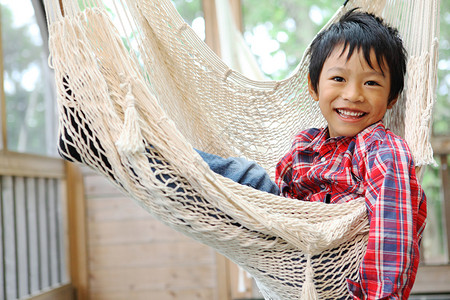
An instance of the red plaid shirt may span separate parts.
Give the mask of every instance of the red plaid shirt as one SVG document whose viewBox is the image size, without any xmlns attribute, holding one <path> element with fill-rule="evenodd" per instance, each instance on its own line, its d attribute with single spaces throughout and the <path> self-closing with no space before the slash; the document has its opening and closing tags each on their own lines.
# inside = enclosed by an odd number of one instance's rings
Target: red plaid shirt
<svg viewBox="0 0 450 300">
<path fill-rule="evenodd" d="M 370 126 L 354 137 L 346 137 L 328 138 L 328 129 L 308 129 L 297 135 L 289 152 L 278 164 L 276 170 L 276 182 L 283 196 L 310 201 L 337 203 L 347 202 L 364 196 L 369 217 L 370 227 L 368 246 L 359 271 L 360 281 L 356 282 L 347 279 L 349 290 L 354 299 L 407 299 L 415 279 L 420 257 L 419 246 L 425 224 L 426 214 L 426 197 L 416 177 L 415 168 L 410 151 L 405 141 L 386 129 L 382 123 L 378 122 Z"/>
</svg>

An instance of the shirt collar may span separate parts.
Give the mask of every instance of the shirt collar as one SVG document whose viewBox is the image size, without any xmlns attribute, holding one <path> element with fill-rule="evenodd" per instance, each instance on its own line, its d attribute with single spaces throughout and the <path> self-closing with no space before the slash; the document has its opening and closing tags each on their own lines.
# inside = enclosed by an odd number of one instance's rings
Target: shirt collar
<svg viewBox="0 0 450 300">
<path fill-rule="evenodd" d="M 331 138 L 329 136 L 329 131 L 328 127 L 322 128 L 319 132 L 314 139 L 312 139 L 308 145 L 304 148 L 308 149 L 308 148 L 315 152 L 319 152 L 320 149 L 325 145 L 332 144 L 336 144 L 337 147 L 343 144 L 350 144 L 351 141 L 361 136 L 365 136 L 375 128 L 379 126 L 384 126 L 381 121 L 379 121 L 367 127 L 362 131 L 355 136 L 351 137 L 347 137 L 343 136 Z"/>
</svg>

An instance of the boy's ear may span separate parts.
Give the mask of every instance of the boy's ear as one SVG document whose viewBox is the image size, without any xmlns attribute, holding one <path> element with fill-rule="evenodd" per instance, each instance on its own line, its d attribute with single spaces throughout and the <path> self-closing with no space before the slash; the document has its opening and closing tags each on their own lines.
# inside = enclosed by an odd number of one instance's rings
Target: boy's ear
<svg viewBox="0 0 450 300">
<path fill-rule="evenodd" d="M 310 75 L 308 72 L 308 89 L 310 94 L 315 101 L 318 101 L 319 99 L 318 95 L 313 86 L 311 82 Z"/>
<path fill-rule="evenodd" d="M 387 108 L 387 109 L 391 109 L 395 104 L 397 101 L 399 96 L 397 96 L 397 97 L 393 99 L 388 103 Z"/>
</svg>

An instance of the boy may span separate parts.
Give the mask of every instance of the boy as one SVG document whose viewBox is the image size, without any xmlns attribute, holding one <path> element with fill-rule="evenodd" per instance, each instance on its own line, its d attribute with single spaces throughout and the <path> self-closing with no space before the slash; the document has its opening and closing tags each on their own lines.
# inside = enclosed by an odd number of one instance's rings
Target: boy
<svg viewBox="0 0 450 300">
<path fill-rule="evenodd" d="M 232 158 L 226 159 L 198 151 L 212 170 L 236 181 L 269 192 L 307 201 L 320 201 L 330 203 L 341 203 L 365 197 L 370 224 L 368 247 L 360 268 L 358 283 L 347 280 L 349 292 L 354 299 L 407 299 L 415 279 L 420 256 L 419 245 L 425 224 L 426 212 L 426 198 L 417 180 L 413 161 L 407 143 L 385 128 L 381 121 L 386 111 L 393 106 L 402 90 L 406 65 L 406 57 L 404 48 L 396 30 L 384 24 L 381 19 L 369 14 L 357 12 L 353 10 L 344 15 L 340 21 L 318 35 L 311 45 L 308 84 L 311 97 L 317 101 L 328 126 L 322 129 L 307 129 L 295 137 L 291 150 L 281 159 L 276 168 L 276 186 L 260 167 L 243 159 Z"/>
</svg>

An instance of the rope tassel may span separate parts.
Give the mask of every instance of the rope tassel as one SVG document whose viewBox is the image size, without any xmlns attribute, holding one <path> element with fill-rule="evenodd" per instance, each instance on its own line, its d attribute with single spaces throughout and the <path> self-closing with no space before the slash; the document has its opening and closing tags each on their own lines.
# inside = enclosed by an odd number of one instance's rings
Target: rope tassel
<svg viewBox="0 0 450 300">
<path fill-rule="evenodd" d="M 302 289 L 301 298 L 299 299 L 304 300 L 317 300 L 318 296 L 313 279 L 314 278 L 314 274 L 311 263 L 311 255 L 307 253 L 307 262 L 305 272 L 305 280 Z"/>
<path fill-rule="evenodd" d="M 144 152 L 145 148 L 143 141 L 143 138 L 139 124 L 139 115 L 135 105 L 136 100 L 132 92 L 131 82 L 129 82 L 125 84 L 128 88 L 128 91 L 126 95 L 125 100 L 126 107 L 124 113 L 124 122 L 122 131 L 116 143 L 117 148 L 119 152 L 126 154 L 132 154 L 142 152 Z"/>
</svg>

